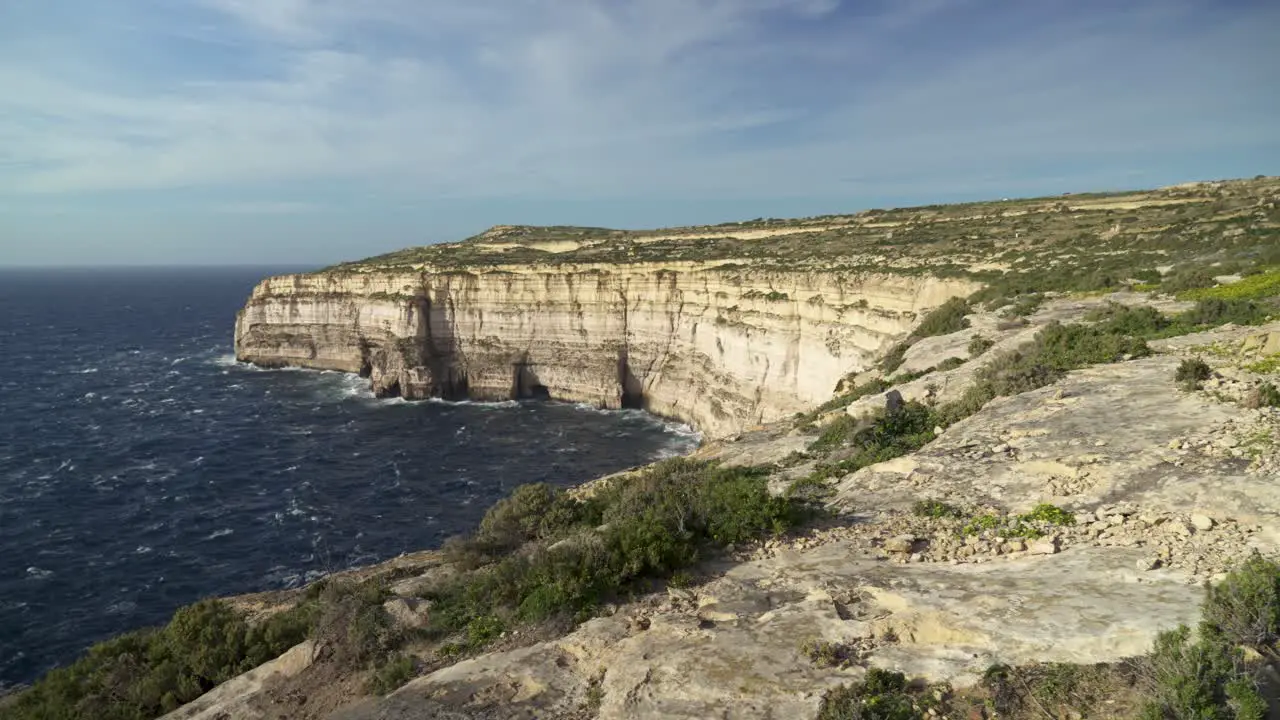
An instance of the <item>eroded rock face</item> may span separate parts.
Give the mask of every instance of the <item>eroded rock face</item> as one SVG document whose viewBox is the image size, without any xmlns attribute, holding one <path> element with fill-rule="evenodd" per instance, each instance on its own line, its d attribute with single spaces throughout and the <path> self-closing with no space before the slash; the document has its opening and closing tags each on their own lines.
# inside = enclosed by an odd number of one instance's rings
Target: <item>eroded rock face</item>
<svg viewBox="0 0 1280 720">
<path fill-rule="evenodd" d="M 1221 400 L 1210 391 L 1187 392 L 1173 381 L 1178 362 L 1209 342 L 1241 343 L 1241 330 L 1226 329 L 1159 344 L 1168 354 L 1073 372 L 1054 386 L 995 401 L 915 453 L 839 478 L 831 526 L 737 550 L 708 571 L 708 583 L 632 602 L 560 639 L 517 650 L 486 654 L 415 680 L 384 701 L 376 701 L 351 719 L 414 717 L 410 709 L 443 706 L 477 717 L 728 718 L 814 717 L 826 689 L 859 678 L 867 665 L 961 686 L 975 682 L 992 663 L 1107 662 L 1146 653 L 1159 631 L 1198 620 L 1204 584 L 1256 549 L 1273 554 L 1280 545 L 1280 499 L 1270 461 L 1259 463 L 1234 437 L 1279 430 L 1280 416 Z M 1020 513 L 1046 501 L 1075 512 L 1075 524 L 1045 528 L 1041 537 L 1005 538 L 992 531 L 964 532 L 967 517 L 921 518 L 910 511 L 915 500 L 945 500 L 974 513 Z M 795 436 L 760 432 L 710 448 L 719 459 L 776 460 L 793 451 Z M 825 668 L 806 650 L 810 643 L 830 643 L 851 663 Z M 1271 444 L 1260 451 L 1264 459 L 1276 453 Z"/>
<path fill-rule="evenodd" d="M 769 271 L 675 263 L 659 266 L 631 265 L 516 267 L 490 272 L 366 272 L 282 276 L 261 282 L 236 320 L 236 358 L 266 366 L 299 366 L 367 374 L 379 395 L 499 398 L 544 396 L 614 408 L 632 406 L 689 421 L 713 437 L 805 410 L 829 397 L 840 377 L 869 363 L 878 353 L 907 333 L 922 312 L 976 288 L 970 281 L 901 276 Z"/>
</svg>

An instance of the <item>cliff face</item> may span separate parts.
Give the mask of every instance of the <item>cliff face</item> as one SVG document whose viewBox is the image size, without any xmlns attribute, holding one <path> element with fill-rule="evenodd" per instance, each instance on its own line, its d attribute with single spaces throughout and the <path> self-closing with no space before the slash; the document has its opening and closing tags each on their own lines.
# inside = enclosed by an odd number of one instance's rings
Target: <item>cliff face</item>
<svg viewBox="0 0 1280 720">
<path fill-rule="evenodd" d="M 691 422 L 711 436 L 730 434 L 755 423 L 779 419 L 827 400 L 841 376 L 870 364 L 876 355 L 908 332 L 921 312 L 975 289 L 974 282 L 915 276 L 821 272 L 791 272 L 689 263 L 611 265 L 508 266 L 496 271 L 377 271 L 280 276 L 261 282 L 236 321 L 236 358 L 265 366 L 299 366 L 367 374 L 379 395 L 491 399 L 541 397 L 584 402 L 609 408 L 636 407 Z"/>
</svg>

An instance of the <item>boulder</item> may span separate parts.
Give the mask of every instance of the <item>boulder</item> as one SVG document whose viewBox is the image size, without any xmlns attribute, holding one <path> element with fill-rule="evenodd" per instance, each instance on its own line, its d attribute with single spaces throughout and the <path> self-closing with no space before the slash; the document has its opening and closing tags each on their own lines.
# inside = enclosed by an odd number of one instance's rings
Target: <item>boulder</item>
<svg viewBox="0 0 1280 720">
<path fill-rule="evenodd" d="M 883 547 L 887 552 L 905 554 L 911 553 L 915 547 L 916 538 L 911 535 L 899 535 L 890 538 L 885 541 Z"/>
<path fill-rule="evenodd" d="M 1034 542 L 1030 547 L 1031 554 L 1046 555 L 1055 554 L 1059 552 L 1059 544 L 1057 538 L 1047 538 Z"/>
<path fill-rule="evenodd" d="M 1203 514 L 1194 514 L 1190 516 L 1190 523 L 1197 531 L 1207 531 L 1213 529 L 1215 522 L 1211 517 Z"/>
<path fill-rule="evenodd" d="M 428 601 L 422 599 L 410 597 L 395 597 L 382 604 L 384 609 L 392 619 L 397 626 L 409 628 L 421 628 L 426 626 L 428 621 L 428 612 L 430 605 Z"/>
</svg>

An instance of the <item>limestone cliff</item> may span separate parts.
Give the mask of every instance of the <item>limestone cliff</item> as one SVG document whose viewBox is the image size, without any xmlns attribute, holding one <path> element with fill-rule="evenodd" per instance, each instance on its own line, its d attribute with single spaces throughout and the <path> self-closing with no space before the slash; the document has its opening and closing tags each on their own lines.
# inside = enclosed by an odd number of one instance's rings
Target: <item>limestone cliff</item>
<svg viewBox="0 0 1280 720">
<path fill-rule="evenodd" d="M 297 366 L 367 374 L 379 395 L 493 399 L 540 397 L 585 402 L 607 408 L 636 407 L 690 422 L 712 437 L 809 409 L 829 397 L 841 376 L 864 367 L 912 328 L 919 315 L 952 297 L 970 293 L 978 286 L 969 280 L 877 273 L 794 271 L 684 262 L 659 264 L 507 265 L 500 268 L 432 268 L 276 276 L 261 282 L 236 320 L 236 358 L 265 366 Z"/>
</svg>

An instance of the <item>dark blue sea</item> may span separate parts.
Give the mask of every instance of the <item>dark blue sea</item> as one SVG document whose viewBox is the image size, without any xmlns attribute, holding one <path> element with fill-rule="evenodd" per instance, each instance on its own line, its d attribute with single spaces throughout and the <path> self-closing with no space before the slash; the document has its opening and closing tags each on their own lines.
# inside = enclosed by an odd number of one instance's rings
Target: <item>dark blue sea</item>
<svg viewBox="0 0 1280 720">
<path fill-rule="evenodd" d="M 517 484 L 540 481 L 566 485 L 694 448 L 698 439 L 689 428 L 631 411 L 601 411 L 569 404 L 408 402 L 373 399 L 362 379 L 338 373 L 260 370 L 233 362 L 234 315 L 258 280 L 283 268 L 0 271 L 0 686 L 29 682 L 47 669 L 71 661 L 88 645 L 119 632 L 165 622 L 173 610 L 203 597 L 296 586 L 323 573 L 440 545 L 445 537 L 471 529 L 487 506 Z"/>
</svg>

